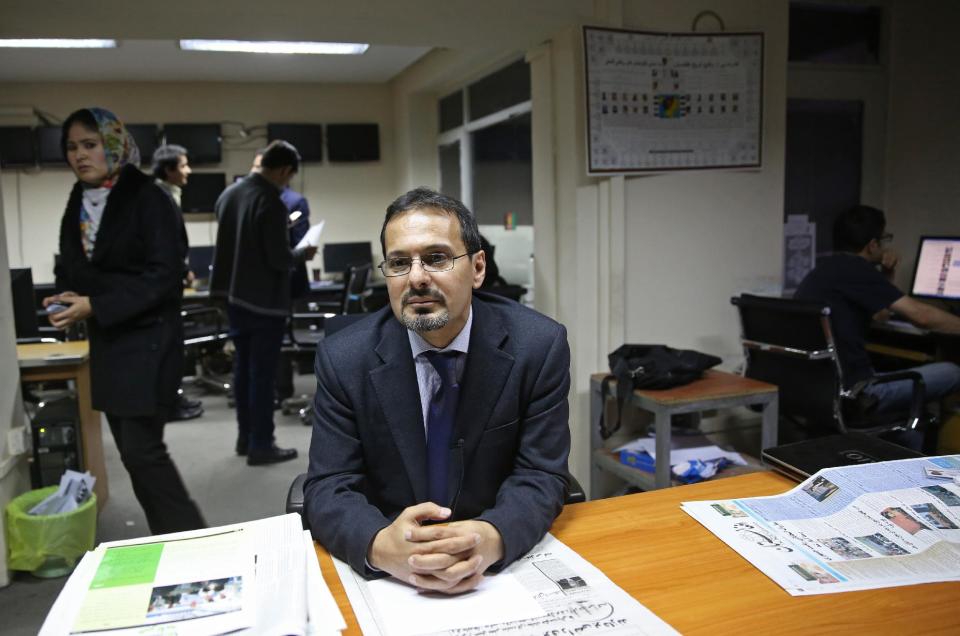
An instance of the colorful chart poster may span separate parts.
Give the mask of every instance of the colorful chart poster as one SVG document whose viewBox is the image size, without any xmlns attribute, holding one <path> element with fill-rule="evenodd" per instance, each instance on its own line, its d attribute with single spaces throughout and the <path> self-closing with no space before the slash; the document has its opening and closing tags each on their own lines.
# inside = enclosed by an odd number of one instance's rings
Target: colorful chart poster
<svg viewBox="0 0 960 636">
<path fill-rule="evenodd" d="M 757 167 L 761 166 L 762 120 L 763 33 L 682 34 L 637 32 L 584 26 L 587 109 L 588 175 L 733 167 Z"/>
</svg>

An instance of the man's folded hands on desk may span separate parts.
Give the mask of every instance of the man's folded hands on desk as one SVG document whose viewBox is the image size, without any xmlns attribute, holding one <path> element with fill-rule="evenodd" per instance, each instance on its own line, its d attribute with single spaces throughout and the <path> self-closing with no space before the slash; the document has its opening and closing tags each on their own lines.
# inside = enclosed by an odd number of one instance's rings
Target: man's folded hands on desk
<svg viewBox="0 0 960 636">
<path fill-rule="evenodd" d="M 474 520 L 466 520 L 446 524 L 420 525 L 425 521 L 443 521 L 450 517 L 451 510 L 429 502 L 406 508 L 390 525 L 382 529 L 374 538 L 368 554 L 369 565 L 423 590 L 457 594 L 474 588 L 479 584 L 486 569 L 503 558 L 503 543 L 499 531 L 489 522 Z"/>
</svg>

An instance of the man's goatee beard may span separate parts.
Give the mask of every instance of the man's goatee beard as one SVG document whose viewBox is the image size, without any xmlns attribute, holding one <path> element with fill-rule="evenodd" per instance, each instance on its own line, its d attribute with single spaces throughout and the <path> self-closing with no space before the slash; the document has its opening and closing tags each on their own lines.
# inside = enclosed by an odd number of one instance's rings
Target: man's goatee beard
<svg viewBox="0 0 960 636">
<path fill-rule="evenodd" d="M 401 320 L 406 328 L 415 332 L 419 333 L 437 330 L 441 329 L 449 323 L 450 317 L 449 311 L 445 309 L 434 315 L 418 315 L 411 317 L 404 314 Z"/>
</svg>

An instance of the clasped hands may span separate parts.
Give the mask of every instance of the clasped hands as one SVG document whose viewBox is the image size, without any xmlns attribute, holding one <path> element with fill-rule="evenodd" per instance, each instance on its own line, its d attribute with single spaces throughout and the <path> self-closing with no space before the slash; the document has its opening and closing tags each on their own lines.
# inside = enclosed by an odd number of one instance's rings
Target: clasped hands
<svg viewBox="0 0 960 636">
<path fill-rule="evenodd" d="M 60 294 L 43 298 L 42 304 L 44 308 L 56 303 L 67 306 L 67 308 L 49 315 L 50 322 L 55 328 L 63 330 L 75 323 L 90 317 L 93 314 L 89 296 L 80 296 L 73 291 L 67 291 Z"/>
<path fill-rule="evenodd" d="M 420 525 L 425 520 L 442 521 L 450 517 L 451 510 L 430 502 L 426 502 L 405 509 L 392 523 L 377 534 L 371 545 L 367 560 L 370 565 L 423 590 L 452 594 L 468 591 L 479 584 L 486 569 L 503 558 L 503 542 L 498 530 L 486 521 L 469 520 L 440 525 Z"/>
</svg>

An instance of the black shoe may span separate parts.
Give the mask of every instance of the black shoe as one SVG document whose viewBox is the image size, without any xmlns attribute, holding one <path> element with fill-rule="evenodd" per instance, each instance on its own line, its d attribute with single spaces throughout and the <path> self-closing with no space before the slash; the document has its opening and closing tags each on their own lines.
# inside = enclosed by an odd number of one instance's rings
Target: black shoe
<svg viewBox="0 0 960 636">
<path fill-rule="evenodd" d="M 242 439 L 238 439 L 235 446 L 236 454 L 240 456 L 246 456 L 248 453 L 248 442 Z"/>
<path fill-rule="evenodd" d="M 204 411 L 203 407 L 188 408 L 182 405 L 178 405 L 173 416 L 171 421 L 183 421 L 197 418 L 203 415 Z"/>
<path fill-rule="evenodd" d="M 283 449 L 273 445 L 269 450 L 250 450 L 247 456 L 247 464 L 251 466 L 276 463 L 287 461 L 297 458 L 298 454 L 297 449 Z"/>
<path fill-rule="evenodd" d="M 182 393 L 179 398 L 179 406 L 183 408 L 190 409 L 202 408 L 202 402 L 199 400 L 191 399 L 187 397 Z"/>
</svg>

